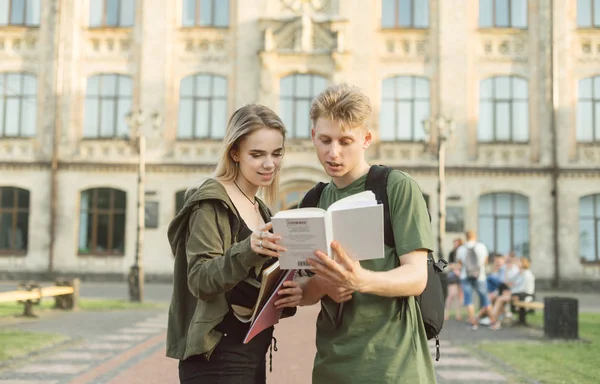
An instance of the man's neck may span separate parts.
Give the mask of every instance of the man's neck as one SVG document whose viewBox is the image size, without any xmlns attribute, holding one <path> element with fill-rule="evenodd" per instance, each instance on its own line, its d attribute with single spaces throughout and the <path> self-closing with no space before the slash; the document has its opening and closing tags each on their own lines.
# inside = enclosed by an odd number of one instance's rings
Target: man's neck
<svg viewBox="0 0 600 384">
<path fill-rule="evenodd" d="M 358 179 L 369 172 L 370 166 L 365 160 L 343 176 L 338 178 L 333 178 L 333 182 L 337 188 L 344 188 L 351 184 Z"/>
</svg>

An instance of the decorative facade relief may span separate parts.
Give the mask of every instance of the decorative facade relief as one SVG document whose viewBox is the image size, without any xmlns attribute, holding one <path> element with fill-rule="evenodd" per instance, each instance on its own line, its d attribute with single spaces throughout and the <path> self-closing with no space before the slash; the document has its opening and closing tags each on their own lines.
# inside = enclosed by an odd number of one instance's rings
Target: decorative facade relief
<svg viewBox="0 0 600 384">
<path fill-rule="evenodd" d="M 382 30 L 382 38 L 379 43 L 380 45 L 380 54 L 383 62 L 419 62 L 424 63 L 429 61 L 430 55 L 429 31 L 413 30 Z"/>
<path fill-rule="evenodd" d="M 221 141 L 207 141 L 176 141 L 173 148 L 172 156 L 170 160 L 179 163 L 210 164 L 214 164 L 221 152 L 223 145 Z"/>
<path fill-rule="evenodd" d="M 36 56 L 39 39 L 39 31 L 36 29 L 22 28 L 0 28 L 0 57 L 5 56 L 14 56 L 28 58 L 33 58 Z"/>
<path fill-rule="evenodd" d="M 588 165 L 597 168 L 600 163 L 600 144 L 598 145 L 579 145 L 577 149 L 577 154 L 578 164 L 588 166 Z"/>
<path fill-rule="evenodd" d="M 478 54 L 480 61 L 493 62 L 501 62 L 524 63 L 528 61 L 529 54 L 528 43 L 528 31 L 511 32 L 512 33 L 493 33 L 479 32 Z"/>
<path fill-rule="evenodd" d="M 505 166 L 510 166 L 521 167 L 531 161 L 531 147 L 527 144 L 507 144 L 479 143 L 478 148 L 478 152 L 477 165 L 490 166 L 496 166 L 500 167 Z"/>
<path fill-rule="evenodd" d="M 229 30 L 225 30 L 213 28 L 186 28 L 178 31 L 179 54 L 184 60 L 188 60 L 205 64 L 222 64 L 229 61 L 229 52 L 231 45 L 231 38 Z"/>
<path fill-rule="evenodd" d="M 109 59 L 113 60 L 117 58 L 125 59 L 129 58 L 133 48 L 133 33 L 131 29 L 125 28 L 117 29 L 87 29 L 84 35 L 87 57 L 90 59 Z"/>
<path fill-rule="evenodd" d="M 426 163 L 426 161 L 431 156 L 425 150 L 425 142 L 379 142 L 376 145 L 371 157 L 375 160 L 379 161 L 388 165 L 413 165 Z"/>
<path fill-rule="evenodd" d="M 136 153 L 127 140 L 82 140 L 79 145 L 77 153 L 74 155 L 73 160 L 78 161 L 86 161 L 84 162 L 95 161 L 106 162 L 108 158 L 113 162 L 124 162 L 135 161 L 136 157 Z"/>
<path fill-rule="evenodd" d="M 600 32 L 592 31 L 579 31 L 573 41 L 574 47 L 573 51 L 578 61 L 582 63 L 600 63 Z"/>
<path fill-rule="evenodd" d="M 293 11 L 293 15 L 270 18 L 259 19 L 259 27 L 263 33 L 263 48 L 261 54 L 264 62 L 266 56 L 274 54 L 278 56 L 287 55 L 322 56 L 331 57 L 337 69 L 343 66 L 343 58 L 347 52 L 345 41 L 345 30 L 346 20 L 322 13 L 329 3 L 328 1 L 306 1 L 283 1 L 284 8 Z"/>
<path fill-rule="evenodd" d="M 2 138 L 0 141 L 0 161 L 15 161 L 15 159 L 26 162 L 29 161 L 33 161 L 36 156 L 35 143 L 33 139 L 18 139 Z"/>
</svg>

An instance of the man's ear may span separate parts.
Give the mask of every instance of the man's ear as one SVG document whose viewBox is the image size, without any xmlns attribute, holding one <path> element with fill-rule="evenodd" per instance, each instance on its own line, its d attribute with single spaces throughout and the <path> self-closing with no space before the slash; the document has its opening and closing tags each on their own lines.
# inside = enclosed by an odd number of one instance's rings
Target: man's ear
<svg viewBox="0 0 600 384">
<path fill-rule="evenodd" d="M 372 134 L 370 130 L 367 130 L 367 131 L 364 138 L 363 145 L 362 144 L 363 149 L 367 149 L 371 144 L 373 138 Z"/>
<path fill-rule="evenodd" d="M 315 142 L 315 130 L 314 125 L 311 129 L 311 136 L 313 143 L 313 145 L 317 144 Z"/>
</svg>

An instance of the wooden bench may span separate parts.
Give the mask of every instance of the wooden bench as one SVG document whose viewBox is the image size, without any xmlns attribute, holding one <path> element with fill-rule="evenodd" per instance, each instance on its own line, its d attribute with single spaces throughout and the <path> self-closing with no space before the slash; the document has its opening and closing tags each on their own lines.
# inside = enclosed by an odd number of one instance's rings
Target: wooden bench
<svg viewBox="0 0 600 384">
<path fill-rule="evenodd" d="M 527 302 L 516 299 L 511 302 L 518 310 L 518 320 L 517 325 L 527 325 L 526 317 L 527 313 L 531 310 L 544 310 L 544 303 L 538 302 Z"/>
<path fill-rule="evenodd" d="M 63 279 L 56 280 L 54 286 L 41 287 L 38 283 L 32 282 L 19 284 L 17 291 L 0 292 L 0 302 L 17 302 L 24 305 L 23 316 L 30 317 L 35 317 L 33 310 L 33 305 L 39 305 L 43 298 L 54 297 L 55 301 L 54 308 L 63 309 L 75 310 L 78 306 L 80 280 L 76 278 L 71 280 Z"/>
</svg>

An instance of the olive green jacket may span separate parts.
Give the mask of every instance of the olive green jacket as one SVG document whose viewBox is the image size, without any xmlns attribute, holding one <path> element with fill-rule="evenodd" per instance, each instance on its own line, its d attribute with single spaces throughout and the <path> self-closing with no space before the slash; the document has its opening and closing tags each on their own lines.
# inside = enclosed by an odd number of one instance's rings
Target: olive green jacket
<svg viewBox="0 0 600 384">
<path fill-rule="evenodd" d="M 170 224 L 168 230 L 168 238 L 175 258 L 173 292 L 169 311 L 166 356 L 182 360 L 194 355 L 203 354 L 208 359 L 212 351 L 221 338 L 221 333 L 213 329 L 222 321 L 229 308 L 225 293 L 247 277 L 251 269 L 261 265 L 268 259 L 252 251 L 250 245 L 250 237 L 240 242 L 236 239 L 241 223 L 236 211 L 223 186 L 215 179 L 207 179 L 200 187 L 186 191 L 184 206 Z M 270 217 L 270 211 L 262 201 L 258 200 L 263 216 Z"/>
</svg>

